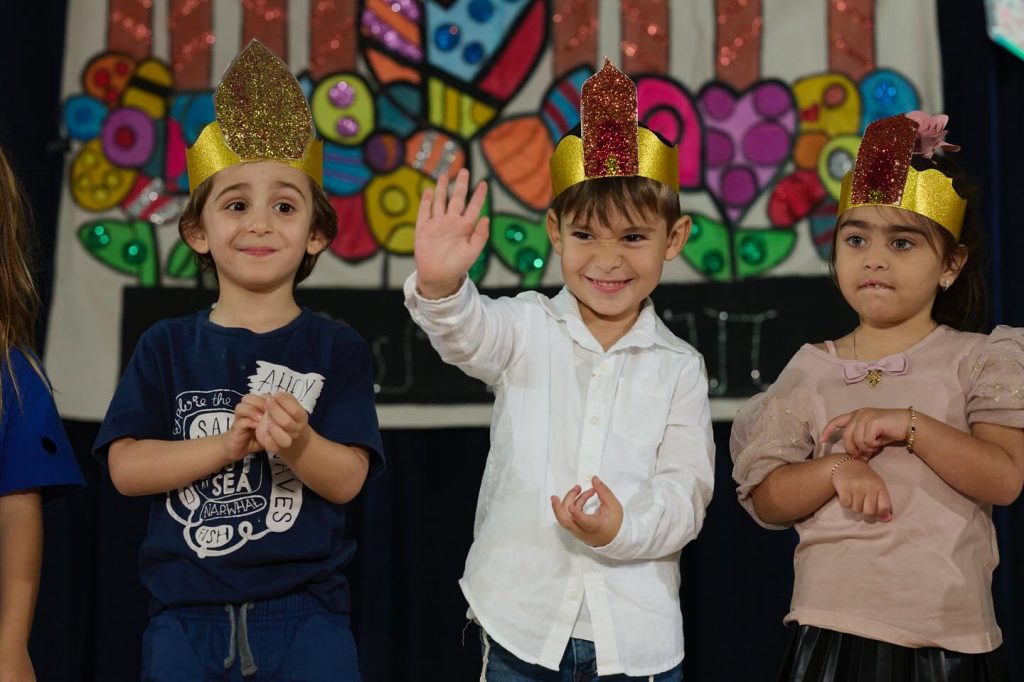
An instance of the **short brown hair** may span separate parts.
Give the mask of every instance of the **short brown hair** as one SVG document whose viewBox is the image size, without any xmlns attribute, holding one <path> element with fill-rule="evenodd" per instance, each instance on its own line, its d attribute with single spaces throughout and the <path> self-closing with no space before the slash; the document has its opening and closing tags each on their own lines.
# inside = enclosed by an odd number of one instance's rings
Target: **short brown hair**
<svg viewBox="0 0 1024 682">
<path fill-rule="evenodd" d="M 567 214 L 576 219 L 588 222 L 595 217 L 606 224 L 613 209 L 621 211 L 631 218 L 641 218 L 653 215 L 665 218 L 668 230 L 678 221 L 682 214 L 678 193 L 661 182 L 641 176 L 597 178 L 586 180 L 566 189 L 554 199 L 551 207 L 560 218 Z"/>
<path fill-rule="evenodd" d="M 312 214 L 309 234 L 323 234 L 328 246 L 337 235 L 338 227 L 337 213 L 321 187 L 313 180 L 309 178 L 312 200 Z M 201 215 L 211 191 L 214 176 L 211 176 L 197 187 L 190 197 L 180 217 L 178 227 L 182 240 L 187 242 L 186 237 L 201 228 Z M 310 254 L 306 253 L 301 261 L 292 285 L 297 285 L 308 277 L 312 272 L 320 254 Z M 195 260 L 202 270 L 212 272 L 217 277 L 216 265 L 210 253 L 202 254 L 195 252 Z"/>
</svg>

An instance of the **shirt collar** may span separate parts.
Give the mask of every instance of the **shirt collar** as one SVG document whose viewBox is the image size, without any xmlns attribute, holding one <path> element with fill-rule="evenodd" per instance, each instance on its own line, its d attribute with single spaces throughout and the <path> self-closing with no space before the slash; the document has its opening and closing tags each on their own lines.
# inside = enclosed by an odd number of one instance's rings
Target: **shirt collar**
<svg viewBox="0 0 1024 682">
<path fill-rule="evenodd" d="M 639 315 L 632 327 L 608 352 L 612 352 L 632 348 L 644 348 L 656 345 L 681 353 L 692 353 L 693 349 L 669 330 L 656 314 L 652 300 L 648 297 L 644 301 Z M 549 316 L 556 320 L 564 322 L 573 340 L 584 347 L 602 354 L 605 352 L 582 320 L 577 299 L 566 286 L 564 286 L 554 298 L 540 297 L 542 306 Z"/>
</svg>

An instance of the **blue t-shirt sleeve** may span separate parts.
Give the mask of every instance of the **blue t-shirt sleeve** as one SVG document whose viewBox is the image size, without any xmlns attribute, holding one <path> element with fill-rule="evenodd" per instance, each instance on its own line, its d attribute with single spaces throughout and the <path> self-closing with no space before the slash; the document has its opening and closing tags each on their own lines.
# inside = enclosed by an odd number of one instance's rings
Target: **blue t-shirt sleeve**
<svg viewBox="0 0 1024 682">
<path fill-rule="evenodd" d="M 48 381 L 39 374 L 22 352 L 12 348 L 9 365 L 2 368 L 3 411 L 0 438 L 0 495 L 31 489 L 44 489 L 47 500 L 83 485 L 84 481 L 75 456 L 56 409 Z"/>
<path fill-rule="evenodd" d="M 93 446 L 93 453 L 104 462 L 111 443 L 125 437 L 138 439 L 170 439 L 168 427 L 169 411 L 166 385 L 170 387 L 170 382 L 161 380 L 167 366 L 169 352 L 166 342 L 160 341 L 166 337 L 158 326 L 147 331 L 139 340 L 112 399 Z"/>
<path fill-rule="evenodd" d="M 345 328 L 338 336 L 329 381 L 322 404 L 325 410 L 320 435 L 332 441 L 348 445 L 359 445 L 370 452 L 370 464 L 368 479 L 378 476 L 385 468 L 384 453 L 374 401 L 371 352 L 365 341 L 349 328 Z"/>
</svg>

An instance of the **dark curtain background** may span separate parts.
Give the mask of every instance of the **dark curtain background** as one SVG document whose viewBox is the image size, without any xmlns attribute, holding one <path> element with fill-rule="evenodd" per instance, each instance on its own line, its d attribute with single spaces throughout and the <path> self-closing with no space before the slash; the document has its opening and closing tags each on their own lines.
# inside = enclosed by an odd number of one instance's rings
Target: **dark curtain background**
<svg viewBox="0 0 1024 682">
<path fill-rule="evenodd" d="M 390 469 L 353 503 L 351 529 L 361 546 L 350 572 L 356 598 L 353 617 L 366 680 L 471 680 L 480 675 L 477 631 L 465 627 L 464 604 L 456 584 L 471 538 L 473 511 L 489 440 L 485 428 L 385 432 Z M 90 487 L 46 507 L 46 556 L 31 649 L 38 676 L 43 681 L 136 680 L 141 634 L 146 620 L 146 598 L 136 578 L 136 551 L 145 529 L 144 501 L 120 497 L 88 454 L 97 425 L 71 422 L 66 424 Z M 716 424 L 718 490 L 700 538 L 685 550 L 683 600 L 687 634 L 686 679 L 704 682 L 755 682 L 772 679 L 786 635 L 781 623 L 791 592 L 793 533 L 769 533 L 756 527 L 734 501 L 727 446 L 729 424 Z M 1017 265 L 1024 243 L 1018 217 L 1024 173 L 1017 157 L 1024 151 L 1024 63 L 987 41 L 982 1 L 939 0 L 946 110 L 952 118 L 952 140 L 963 145 L 962 162 L 985 186 L 994 321 L 1024 327 L 1024 269 Z M 44 298 L 48 298 L 63 157 L 58 121 L 64 23 L 63 1 L 23 2 L 0 26 L 0 140 L 28 191 L 39 229 L 39 269 Z M 994 584 L 998 612 L 1017 679 L 1024 679 L 1024 501 L 995 512 L 1003 559 Z M 800 330 L 793 330 L 793 348 L 805 340 Z"/>
</svg>

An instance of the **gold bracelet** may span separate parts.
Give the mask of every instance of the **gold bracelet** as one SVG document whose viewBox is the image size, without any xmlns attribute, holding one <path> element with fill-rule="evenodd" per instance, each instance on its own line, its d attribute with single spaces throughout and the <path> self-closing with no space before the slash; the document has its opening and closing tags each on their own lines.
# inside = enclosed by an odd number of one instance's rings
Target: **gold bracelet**
<svg viewBox="0 0 1024 682">
<path fill-rule="evenodd" d="M 848 455 L 835 462 L 831 468 L 830 473 L 830 480 L 834 480 L 834 474 L 838 467 L 847 462 L 858 458 Z"/>
<path fill-rule="evenodd" d="M 913 447 L 916 434 L 916 413 L 913 407 L 909 406 L 908 408 L 910 417 L 910 423 L 906 443 L 906 448 L 909 453 L 914 454 L 914 449 Z"/>
</svg>

